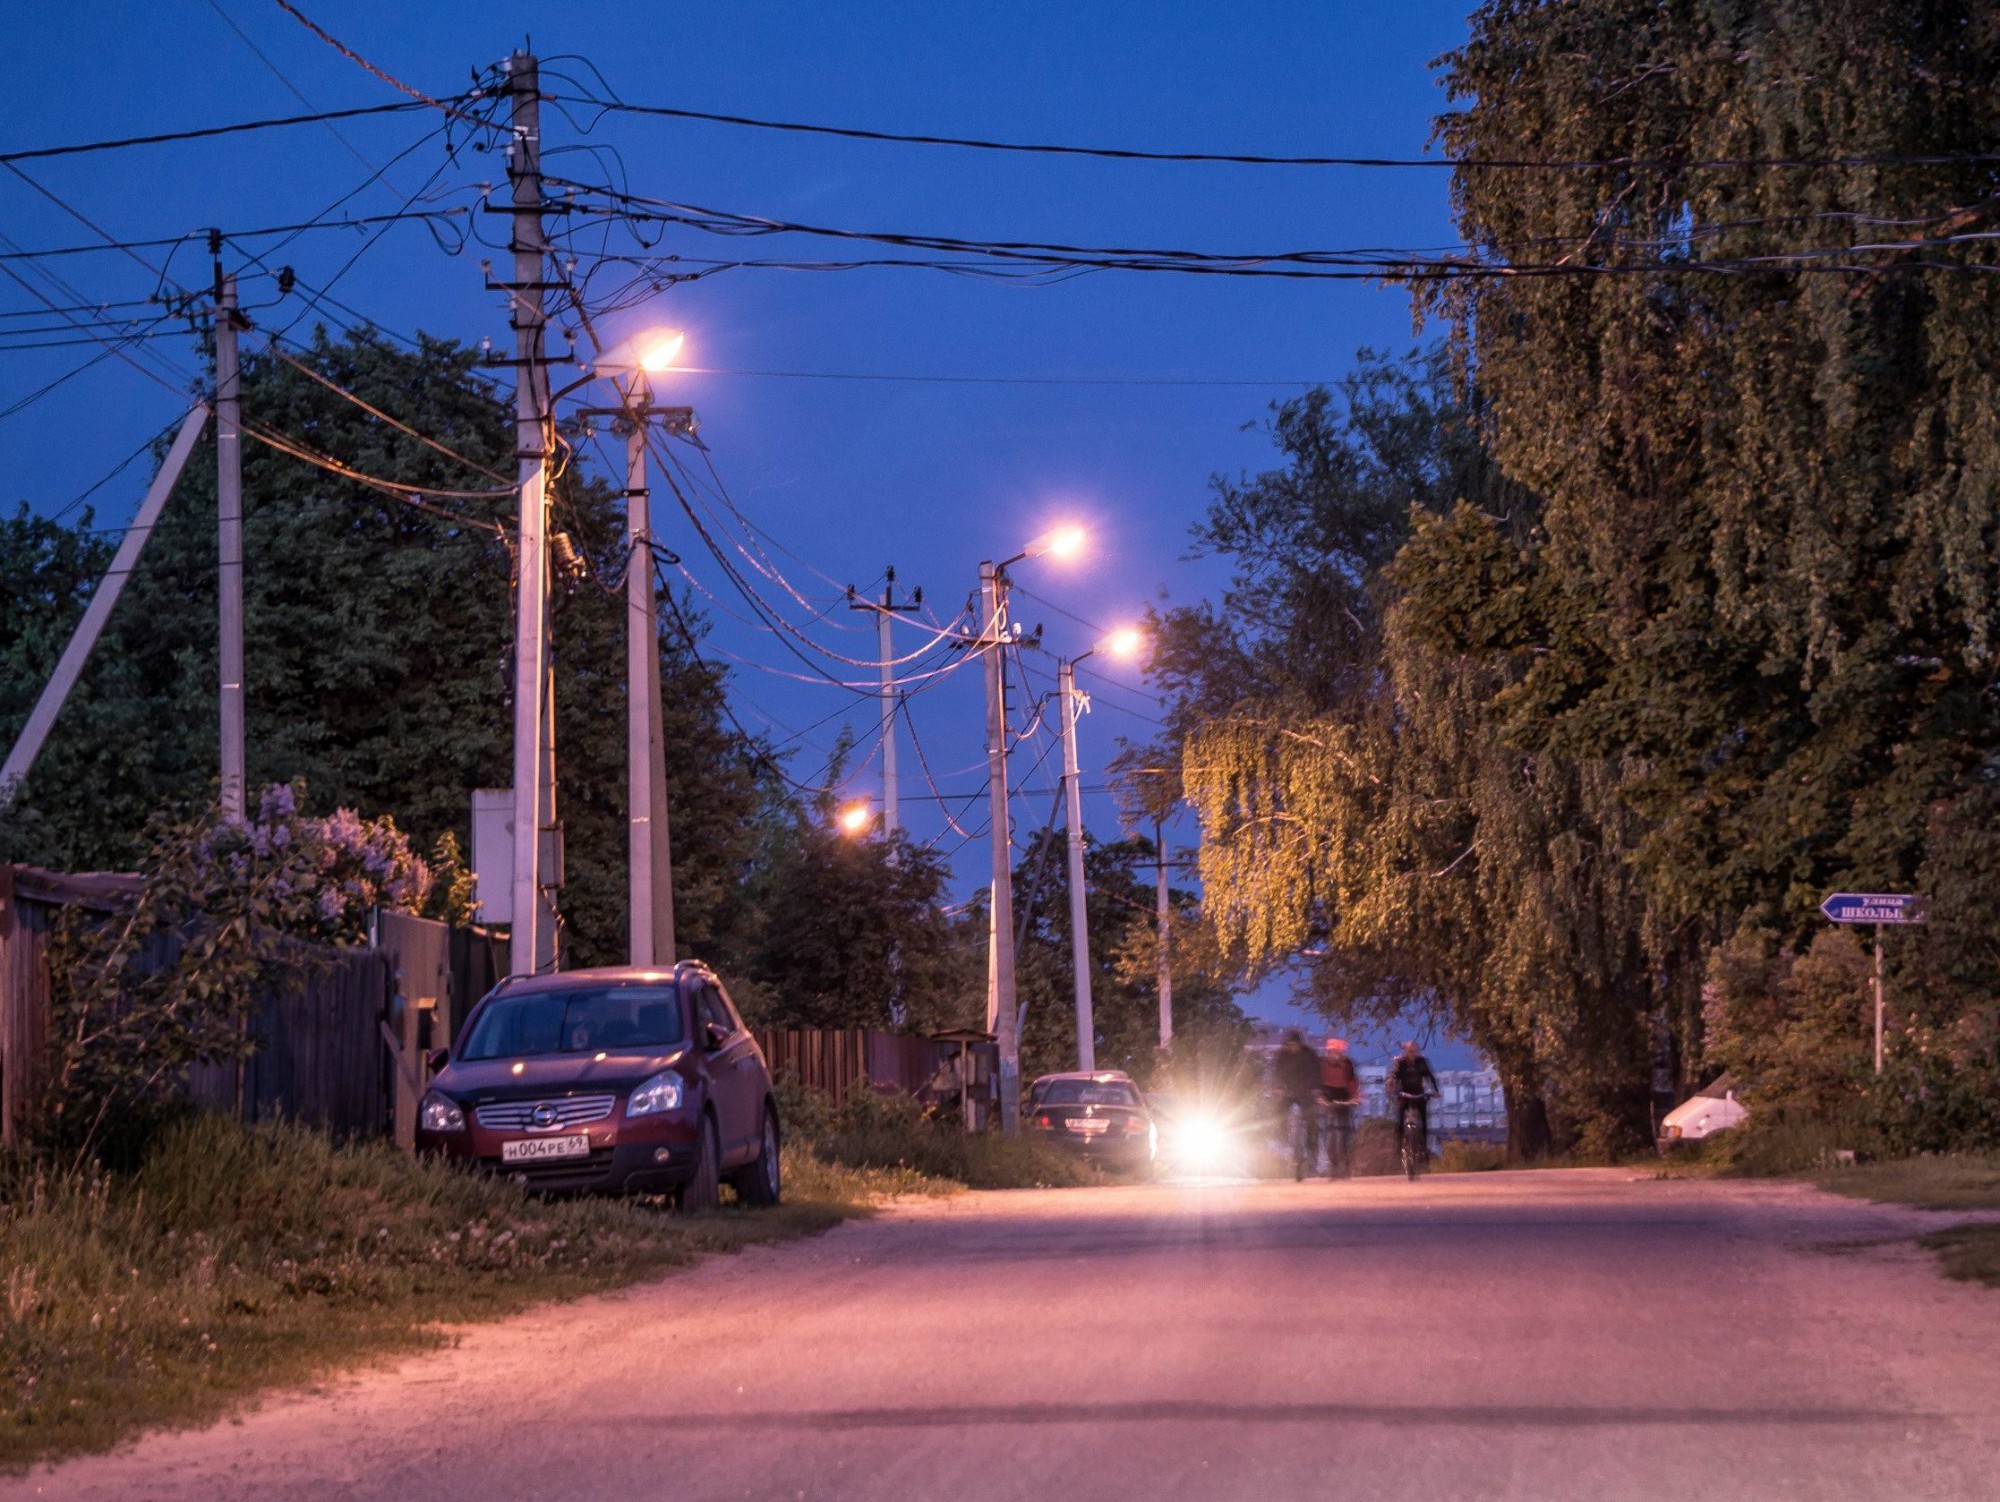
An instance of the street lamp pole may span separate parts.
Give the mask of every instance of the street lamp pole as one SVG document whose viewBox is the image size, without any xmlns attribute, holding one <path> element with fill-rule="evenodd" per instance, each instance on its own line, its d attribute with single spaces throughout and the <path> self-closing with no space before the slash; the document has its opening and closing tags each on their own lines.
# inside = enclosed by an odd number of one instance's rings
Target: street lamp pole
<svg viewBox="0 0 2000 1502">
<path fill-rule="evenodd" d="M 991 965 L 987 1026 L 998 1038 L 1001 1129 L 1010 1137 L 1019 1131 L 1019 1034 L 1016 994 L 1008 776 L 1004 646 L 1008 638 L 1007 581 L 1003 566 L 987 561 L 980 564 L 980 648 L 984 657 L 985 674 L 992 890 Z"/>
<path fill-rule="evenodd" d="M 669 817 L 665 783 L 663 718 L 657 609 L 654 584 L 647 450 L 653 395 L 644 369 L 635 371 L 627 395 L 627 514 L 629 553 L 627 565 L 628 645 L 627 683 L 628 717 L 629 960 L 634 967 L 671 967 L 676 960 Z"/>
<path fill-rule="evenodd" d="M 1077 724 L 1079 716 L 1088 706 L 1088 699 L 1078 693 L 1075 681 L 1076 664 L 1092 654 L 1087 652 L 1075 659 L 1058 662 L 1058 682 L 1066 796 L 1070 916 L 1078 1066 L 1081 1071 L 1095 1070 L 1093 1003 L 1087 917 Z"/>
</svg>

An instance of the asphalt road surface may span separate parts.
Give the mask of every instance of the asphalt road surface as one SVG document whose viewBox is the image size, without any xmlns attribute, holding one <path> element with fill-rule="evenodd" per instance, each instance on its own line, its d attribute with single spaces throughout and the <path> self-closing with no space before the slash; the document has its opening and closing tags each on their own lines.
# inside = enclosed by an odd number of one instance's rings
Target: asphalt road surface
<svg viewBox="0 0 2000 1502">
<path fill-rule="evenodd" d="M 2000 1292 L 1948 1282 L 1907 1237 L 1947 1219 L 1845 1202 L 1798 1186 L 1669 1182 L 1608 1170 L 1326 1183 L 1201 1184 L 975 1195 L 898 1210 L 803 1243 L 748 1252 L 627 1292 L 470 1330 L 455 1348 L 341 1380 L 201 1433 L 153 1436 L 119 1453 L 0 1483 L 5 1498 L 637 1502 L 721 1499 L 1450 1499 L 1993 1498 L 2000 1495 Z"/>
</svg>

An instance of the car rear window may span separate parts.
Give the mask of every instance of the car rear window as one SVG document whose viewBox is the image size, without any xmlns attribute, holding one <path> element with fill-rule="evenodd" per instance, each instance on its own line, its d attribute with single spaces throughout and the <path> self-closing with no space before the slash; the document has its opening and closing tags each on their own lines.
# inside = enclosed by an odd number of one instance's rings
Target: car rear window
<svg viewBox="0 0 2000 1502">
<path fill-rule="evenodd" d="M 1127 1083 L 1074 1080 L 1056 1080 L 1049 1083 L 1039 1100 L 1041 1105 L 1103 1105 L 1137 1107 L 1140 1103 L 1136 1090 Z"/>
<path fill-rule="evenodd" d="M 674 987 L 635 985 L 534 991 L 498 996 L 489 1001 L 455 1052 L 459 1058 L 468 1060 L 650 1048 L 683 1042 L 681 1009 Z"/>
</svg>

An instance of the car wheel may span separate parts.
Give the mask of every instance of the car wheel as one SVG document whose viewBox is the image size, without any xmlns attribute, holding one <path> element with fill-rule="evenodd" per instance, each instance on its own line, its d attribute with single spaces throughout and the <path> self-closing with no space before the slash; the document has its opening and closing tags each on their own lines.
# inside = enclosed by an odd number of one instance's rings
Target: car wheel
<svg viewBox="0 0 2000 1502">
<path fill-rule="evenodd" d="M 719 1152 L 713 1119 L 704 1114 L 699 1128 L 694 1175 L 679 1191 L 677 1202 L 680 1209 L 688 1213 L 715 1209 L 718 1201 L 719 1169 Z"/>
<path fill-rule="evenodd" d="M 778 1204 L 781 1198 L 781 1176 L 779 1130 L 775 1111 L 766 1105 L 758 1157 L 731 1176 L 730 1180 L 739 1200 L 746 1205 L 766 1207 Z"/>
</svg>

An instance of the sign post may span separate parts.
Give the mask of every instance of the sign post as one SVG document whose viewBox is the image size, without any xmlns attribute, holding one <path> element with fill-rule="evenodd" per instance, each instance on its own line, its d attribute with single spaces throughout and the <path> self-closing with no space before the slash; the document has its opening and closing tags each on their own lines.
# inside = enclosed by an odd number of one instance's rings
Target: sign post
<svg viewBox="0 0 2000 1502">
<path fill-rule="evenodd" d="M 1845 924 L 1871 924 L 1874 929 L 1874 1072 L 1879 1076 L 1884 1064 L 1884 1016 L 1885 1012 L 1883 932 L 1884 925 L 1920 925 L 1926 921 L 1922 897 L 1905 894 L 1834 893 L 1821 903 L 1821 912 L 1831 922 Z"/>
</svg>

